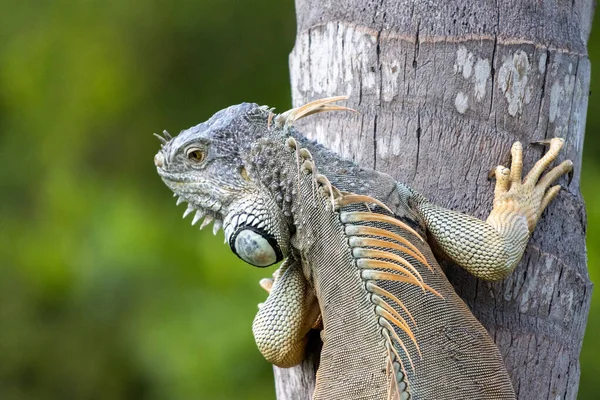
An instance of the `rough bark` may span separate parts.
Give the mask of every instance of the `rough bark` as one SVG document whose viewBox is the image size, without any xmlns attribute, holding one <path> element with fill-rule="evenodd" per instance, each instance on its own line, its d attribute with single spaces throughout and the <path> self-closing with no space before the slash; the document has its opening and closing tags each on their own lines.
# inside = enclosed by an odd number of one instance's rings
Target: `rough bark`
<svg viewBox="0 0 600 400">
<path fill-rule="evenodd" d="M 450 281 L 499 346 L 519 399 L 576 399 L 580 370 L 578 360 L 593 288 L 587 273 L 585 241 L 586 214 L 579 188 L 582 148 L 590 75 L 587 45 L 593 10 L 593 0 L 555 1 L 467 1 L 343 0 L 296 0 L 298 28 L 296 44 L 290 57 L 293 102 L 295 106 L 317 98 L 343 94 L 351 96 L 346 105 L 358 109 L 360 116 L 332 112 L 307 119 L 301 128 L 304 133 L 356 162 L 391 174 L 443 206 L 484 218 L 491 209 L 493 185 L 487 178 L 489 170 L 499 163 L 506 163 L 512 141 L 528 143 L 557 135 L 567 140 L 562 157 L 573 160 L 575 167 L 572 183 L 561 180 L 564 189 L 544 214 L 534 233 L 523 260 L 513 274 L 502 282 L 488 283 L 474 278 L 454 265 L 444 263 Z M 313 349 L 304 365 L 286 370 L 275 369 L 278 399 L 310 399 L 319 352 Z M 544 152 L 543 148 L 526 146 L 526 169 Z"/>
</svg>

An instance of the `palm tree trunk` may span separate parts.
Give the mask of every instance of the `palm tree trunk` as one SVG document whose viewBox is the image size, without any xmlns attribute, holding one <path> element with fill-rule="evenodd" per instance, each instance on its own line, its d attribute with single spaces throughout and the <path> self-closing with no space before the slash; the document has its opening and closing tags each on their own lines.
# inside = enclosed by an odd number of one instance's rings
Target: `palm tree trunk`
<svg viewBox="0 0 600 400">
<path fill-rule="evenodd" d="M 512 141 L 521 140 L 524 144 L 557 136 L 567 139 L 563 155 L 576 165 L 572 182 L 560 181 L 564 188 L 542 217 L 520 265 L 508 279 L 494 284 L 478 280 L 450 263 L 443 263 L 450 281 L 499 346 L 519 399 L 575 399 L 580 375 L 579 355 L 591 299 L 592 285 L 587 274 L 585 241 L 586 215 L 579 187 L 583 138 L 590 80 L 590 64 L 586 50 L 593 10 L 593 0 L 558 2 L 553 0 L 496 2 L 492 1 L 361 0 L 296 0 L 298 31 L 295 47 L 289 59 L 294 107 L 321 97 L 345 94 L 351 96 L 346 105 L 358 109 L 360 116 L 329 112 L 304 120 L 300 129 L 310 137 L 358 163 L 388 173 L 443 206 L 484 218 L 492 206 L 493 184 L 486 177 L 495 164 L 506 163 Z M 314 337 L 314 348 L 302 366 L 284 370 L 275 368 L 278 400 L 302 400 L 311 398 L 318 356 L 318 337 Z M 544 149 L 525 145 L 525 169 L 544 153 Z"/>
</svg>

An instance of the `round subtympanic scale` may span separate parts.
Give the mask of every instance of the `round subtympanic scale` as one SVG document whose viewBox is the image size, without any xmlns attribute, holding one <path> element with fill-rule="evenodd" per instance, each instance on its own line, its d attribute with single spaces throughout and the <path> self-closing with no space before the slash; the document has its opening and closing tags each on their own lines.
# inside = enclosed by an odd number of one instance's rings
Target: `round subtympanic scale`
<svg viewBox="0 0 600 400">
<path fill-rule="evenodd" d="M 253 265 L 264 267 L 271 265 L 278 261 L 277 253 L 268 240 L 256 232 L 250 229 L 244 229 L 237 234 L 234 245 L 236 254 L 245 261 Z"/>
</svg>

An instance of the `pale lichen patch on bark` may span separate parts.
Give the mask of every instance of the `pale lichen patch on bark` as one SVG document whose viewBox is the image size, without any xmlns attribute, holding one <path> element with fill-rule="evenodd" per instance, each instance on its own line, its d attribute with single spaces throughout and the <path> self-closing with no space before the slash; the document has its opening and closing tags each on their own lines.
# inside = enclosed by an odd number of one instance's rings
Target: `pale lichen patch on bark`
<svg viewBox="0 0 600 400">
<path fill-rule="evenodd" d="M 466 111 L 468 107 L 468 99 L 469 101 L 468 95 L 462 92 L 458 92 L 455 99 L 455 106 L 457 110 L 460 114 L 464 114 Z"/>
<path fill-rule="evenodd" d="M 471 76 L 474 60 L 473 62 L 474 57 L 472 53 L 468 51 L 466 47 L 461 45 L 457 50 L 457 54 L 456 61 L 454 65 L 454 72 L 458 73 L 462 72 L 463 78 L 467 79 Z"/>
<path fill-rule="evenodd" d="M 560 98 L 563 94 L 563 88 L 559 81 L 555 81 L 552 86 L 550 95 L 549 118 L 550 122 L 554 122 L 559 114 L 559 109 L 558 107 Z"/>
<path fill-rule="evenodd" d="M 474 76 L 475 82 L 475 86 L 474 93 L 477 100 L 479 101 L 483 100 L 485 96 L 486 90 L 487 81 L 490 76 L 491 72 L 491 68 L 490 63 L 488 59 L 478 59 L 474 68 L 475 72 Z"/>
<path fill-rule="evenodd" d="M 298 36 L 294 49 L 290 57 L 290 68 L 294 102 L 302 96 L 299 92 L 316 94 L 320 96 L 351 95 L 356 91 L 379 92 L 378 73 L 374 61 L 376 57 L 376 38 L 368 32 L 358 30 L 352 25 L 347 25 L 335 22 L 328 22 L 327 24 L 315 27 Z M 361 78 L 357 81 L 355 74 Z M 338 59 L 342 62 L 332 62 Z"/>
<path fill-rule="evenodd" d="M 522 114 L 524 105 L 531 101 L 531 89 L 527 87 L 528 81 L 528 74 L 531 68 L 527 54 L 523 50 L 518 50 L 513 54 L 505 57 L 498 73 L 498 79 L 499 85 L 506 98 L 508 105 L 508 111 L 510 115 L 514 117 L 518 114 Z"/>
<path fill-rule="evenodd" d="M 401 154 L 402 146 L 402 140 L 400 136 L 401 135 L 393 135 L 391 141 L 391 147 L 392 155 L 397 156 Z"/>
<path fill-rule="evenodd" d="M 318 120 L 314 125 L 314 130 L 313 139 L 320 143 L 323 143 L 329 139 L 326 137 L 327 133 L 326 128 L 324 125 L 324 121 Z M 336 137 L 334 141 L 330 143 L 330 148 L 335 151 L 340 152 L 340 138 Z"/>
<path fill-rule="evenodd" d="M 544 52 L 543 53 L 542 52 L 538 61 L 538 70 L 540 74 L 544 74 L 546 70 L 547 54 L 548 53 Z"/>
<path fill-rule="evenodd" d="M 400 66 L 396 60 L 392 60 L 392 63 L 384 62 L 381 63 L 382 79 L 382 99 L 389 102 L 394 99 L 398 93 L 398 80 L 401 69 Z"/>
<path fill-rule="evenodd" d="M 487 81 L 491 74 L 491 66 L 489 60 L 485 58 L 478 58 L 463 45 L 459 45 L 456 54 L 456 60 L 453 69 L 455 74 L 461 74 L 464 79 L 474 83 L 474 96 L 477 101 L 481 101 L 485 98 Z M 468 97 L 464 92 L 456 96 L 455 103 L 461 105 L 456 107 L 463 114 L 469 101 L 465 102 Z"/>
</svg>

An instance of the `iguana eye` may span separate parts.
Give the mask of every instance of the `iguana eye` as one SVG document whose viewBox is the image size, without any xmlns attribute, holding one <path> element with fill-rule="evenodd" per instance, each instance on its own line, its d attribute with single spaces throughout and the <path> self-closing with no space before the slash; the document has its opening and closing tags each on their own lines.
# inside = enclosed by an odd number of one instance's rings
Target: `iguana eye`
<svg viewBox="0 0 600 400">
<path fill-rule="evenodd" d="M 194 147 L 187 150 L 186 155 L 189 160 L 195 163 L 201 163 L 205 158 L 205 154 L 204 150 L 199 148 Z"/>
</svg>

